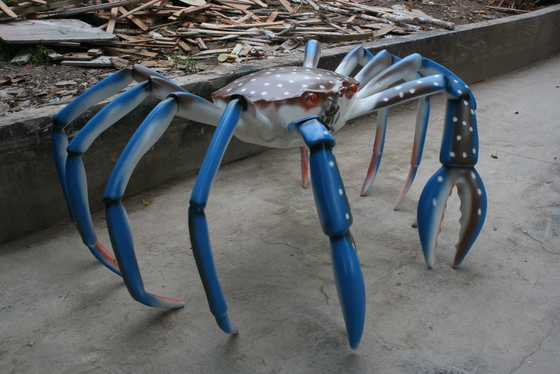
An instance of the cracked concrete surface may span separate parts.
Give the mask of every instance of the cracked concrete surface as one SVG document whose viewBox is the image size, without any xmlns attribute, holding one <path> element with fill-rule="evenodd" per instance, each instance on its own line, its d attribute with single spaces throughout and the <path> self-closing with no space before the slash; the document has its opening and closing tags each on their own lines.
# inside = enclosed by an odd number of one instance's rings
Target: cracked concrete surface
<svg viewBox="0 0 560 374">
<path fill-rule="evenodd" d="M 401 107 L 392 115 L 381 169 L 369 195 L 358 197 L 372 147 L 371 115 L 350 123 L 337 136 L 336 154 L 354 214 L 353 232 L 365 276 L 368 299 L 366 329 L 358 351 L 349 349 L 333 280 L 328 243 L 318 224 L 311 189 L 300 188 L 298 151 L 274 150 L 222 167 L 214 185 L 207 212 L 220 279 L 229 305 L 230 317 L 241 333 L 231 337 L 219 331 L 209 311 L 190 249 L 186 222 L 188 201 L 194 178 L 179 180 L 125 201 L 133 225 L 137 254 L 148 291 L 184 300 L 187 306 L 178 310 L 151 309 L 132 301 L 120 279 L 95 261 L 84 247 L 74 227 L 66 224 L 2 245 L 0 257 L 0 373 L 376 373 L 429 374 L 503 373 L 520 374 L 557 372 L 560 365 L 560 135 L 560 55 L 528 68 L 475 85 L 481 145 L 478 169 L 486 184 L 490 203 L 486 226 L 459 270 L 450 268 L 458 232 L 459 202 L 455 193 L 449 200 L 434 269 L 425 268 L 416 231 L 410 227 L 422 186 L 437 168 L 444 99 L 434 99 L 428 142 L 417 179 L 398 211 L 391 209 L 407 174 L 414 119 L 413 105 Z M 101 243 L 109 244 L 103 211 L 93 216 Z"/>
</svg>

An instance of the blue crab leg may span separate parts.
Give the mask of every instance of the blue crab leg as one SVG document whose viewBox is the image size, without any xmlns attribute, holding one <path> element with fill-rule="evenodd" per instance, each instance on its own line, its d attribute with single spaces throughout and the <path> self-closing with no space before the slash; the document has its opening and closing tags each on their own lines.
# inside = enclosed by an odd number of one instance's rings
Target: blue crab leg
<svg viewBox="0 0 560 374">
<path fill-rule="evenodd" d="M 375 56 L 371 53 L 361 46 L 357 46 L 352 51 L 347 54 L 338 66 L 335 72 L 342 75 L 349 76 L 354 70 L 358 65 L 364 66 Z"/>
<path fill-rule="evenodd" d="M 103 200 L 106 206 L 106 215 L 111 242 L 125 283 L 132 297 L 143 304 L 151 307 L 176 308 L 184 306 L 183 302 L 155 295 L 145 291 L 135 254 L 131 227 L 122 200 L 126 187 L 134 169 L 140 159 L 155 143 L 165 131 L 178 111 L 179 105 L 175 97 L 171 97 L 159 103 L 156 107 L 146 118 L 134 134 L 121 155 L 110 177 Z"/>
<path fill-rule="evenodd" d="M 66 163 L 66 177 L 68 192 L 76 225 L 84 243 L 98 260 L 116 274 L 120 275 L 117 264 L 112 254 L 103 247 L 97 240 L 93 225 L 89 208 L 87 181 L 85 169 L 83 163 L 82 156 L 98 136 L 109 127 L 133 109 L 149 95 L 150 91 L 149 82 L 144 82 L 139 84 L 115 99 L 93 117 L 76 136 L 68 147 L 68 157 Z"/>
<path fill-rule="evenodd" d="M 388 108 L 377 111 L 377 117 L 376 132 L 373 149 L 372 158 L 359 196 L 364 196 L 371 187 L 377 174 L 382 157 L 386 133 L 389 112 Z"/>
<path fill-rule="evenodd" d="M 188 213 L 189 219 L 189 230 L 193 252 L 199 272 L 207 297 L 211 311 L 214 316 L 219 327 L 226 333 L 234 334 L 238 331 L 231 323 L 227 314 L 227 304 L 220 285 L 215 266 L 211 248 L 209 229 L 204 210 L 207 204 L 211 187 L 219 168 L 223 156 L 237 125 L 245 104 L 242 98 L 234 97 L 227 106 L 213 136 L 192 191 Z"/>
<path fill-rule="evenodd" d="M 412 54 L 398 61 L 387 68 L 370 81 L 357 93 L 358 99 L 365 98 L 388 87 L 393 83 L 406 78 L 420 71 L 422 67 L 423 58 L 418 54 Z"/>
<path fill-rule="evenodd" d="M 411 166 L 405 183 L 396 201 L 393 209 L 397 210 L 413 182 L 422 158 L 429 120 L 430 108 L 430 101 L 429 97 L 425 97 L 418 100 L 417 114 L 413 147 L 410 164 Z"/>
<path fill-rule="evenodd" d="M 162 80 L 163 84 L 152 84 L 152 92 L 157 96 L 165 95 L 165 92 L 182 88 L 169 81 L 159 74 L 141 66 L 121 70 L 105 79 L 81 95 L 57 114 L 54 119 L 52 136 L 55 164 L 63 192 L 72 220 L 76 225 L 84 243 L 98 260 L 116 274 L 121 275 L 113 254 L 97 241 L 91 220 L 87 198 L 87 182 L 81 156 L 89 147 L 95 138 L 140 103 L 150 92 L 145 81 L 151 78 Z M 117 93 L 129 84 L 133 80 L 144 82 L 129 90 L 109 104 L 88 122 L 69 145 L 65 129 L 78 116 L 95 104 Z M 73 183 L 73 193 L 69 184 Z M 68 167 L 72 167 L 71 171 L 67 171 Z M 71 183 L 68 178 L 73 179 Z"/>
<path fill-rule="evenodd" d="M 461 168 L 449 167 L 442 167 L 427 183 L 421 195 L 418 205 L 418 230 L 425 259 L 427 266 L 431 268 L 435 260 L 435 249 L 437 245 L 437 237 L 440 231 L 447 200 L 455 184 L 461 201 L 461 216 L 460 221 L 461 227 L 453 267 L 460 266 L 479 234 L 484 223 L 487 209 L 487 201 L 486 192 L 482 180 L 474 167 Z"/>
<path fill-rule="evenodd" d="M 320 58 L 321 52 L 320 44 L 315 40 L 309 40 L 306 44 L 304 54 L 303 66 L 307 68 L 316 68 L 318 64 Z"/>
<path fill-rule="evenodd" d="M 316 68 L 318 64 L 320 57 L 321 52 L 320 45 L 317 41 L 313 40 L 309 40 L 306 44 L 304 53 L 303 66 L 309 68 Z M 307 148 L 304 146 L 300 147 L 301 168 L 301 172 L 302 186 L 307 189 L 309 176 L 308 175 L 309 171 L 308 164 L 308 155 Z"/>
<path fill-rule="evenodd" d="M 413 70 L 422 67 L 422 59 L 419 55 L 411 56 L 404 60 L 390 54 L 386 51 L 381 51 L 364 66 L 364 68 L 354 77 L 361 82 L 370 82 L 365 85 L 361 85 L 359 92 L 363 90 L 359 95 L 371 95 L 380 91 L 386 88 L 391 84 L 401 79 L 409 81 L 421 77 Z M 406 194 L 414 179 L 419 162 L 420 163 L 422 152 L 424 145 L 429 116 L 429 101 L 421 97 L 418 104 L 417 118 L 413 150 L 411 158 L 411 169 L 404 187 L 396 203 L 395 210 Z M 383 149 L 382 145 L 386 130 L 388 113 L 388 109 L 386 114 L 379 111 L 373 153 L 366 177 L 364 181 L 360 195 L 365 195 L 372 185 L 380 164 Z M 391 63 L 396 63 L 392 67 Z"/>
<path fill-rule="evenodd" d="M 312 184 L 315 198 L 316 206 L 323 231 L 330 239 L 334 278 L 346 325 L 349 343 L 352 349 L 356 349 L 361 341 L 365 319 L 365 285 L 360 265 L 349 229 L 352 223 L 351 212 L 343 184 L 332 149 L 335 144 L 334 139 L 319 117 L 312 117 L 291 123 L 298 128 L 310 150 L 310 160 Z"/>
</svg>

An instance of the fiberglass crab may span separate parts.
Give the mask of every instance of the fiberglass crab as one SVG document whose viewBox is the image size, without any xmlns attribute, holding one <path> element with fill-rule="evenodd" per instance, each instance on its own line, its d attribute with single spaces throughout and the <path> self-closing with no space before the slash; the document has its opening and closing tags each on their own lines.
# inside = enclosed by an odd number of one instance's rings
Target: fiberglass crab
<svg viewBox="0 0 560 374">
<path fill-rule="evenodd" d="M 372 111 L 378 111 L 378 121 L 372 159 L 361 194 L 370 188 L 381 160 L 389 107 L 414 99 L 419 99 L 416 131 L 409 175 L 396 204 L 395 210 L 411 185 L 421 158 L 429 116 L 429 96 L 443 91 L 448 96 L 440 161 L 443 166 L 427 183 L 419 199 L 417 221 L 420 239 L 427 265 L 433 266 L 436 242 L 448 196 L 456 184 L 461 202 L 461 230 L 453 267 L 459 266 L 479 234 L 486 214 L 487 196 L 481 179 L 474 167 L 478 157 L 478 137 L 474 98 L 466 84 L 444 67 L 417 54 L 400 59 L 384 51 L 374 55 L 359 46 L 346 56 L 334 72 L 317 68 L 320 51 L 318 42 L 310 41 L 306 46 L 303 67 L 276 67 L 247 75 L 213 93 L 214 104 L 188 92 L 157 73 L 139 65 L 121 70 L 91 88 L 67 106 L 55 117 L 52 136 L 56 167 L 70 213 L 84 242 L 99 261 L 123 278 L 132 297 L 147 306 L 169 308 L 183 307 L 183 302 L 158 296 L 145 291 L 134 250 L 132 234 L 127 214 L 121 201 L 132 171 L 141 158 L 161 136 L 175 116 L 217 126 L 191 195 L 188 220 L 193 252 L 211 310 L 222 330 L 230 334 L 237 331 L 229 321 L 226 302 L 219 283 L 211 251 L 209 231 L 204 211 L 211 186 L 232 134 L 244 141 L 276 148 L 300 147 L 302 156 L 302 181 L 306 187 L 309 164 L 318 215 L 324 232 L 330 239 L 334 275 L 351 347 L 356 349 L 362 336 L 365 314 L 365 290 L 363 276 L 350 232 L 352 217 L 345 191 L 332 150 L 335 144 L 332 134 L 341 128 L 348 120 Z M 123 151 L 110 177 L 103 200 L 106 205 L 106 215 L 114 256 L 97 241 L 89 211 L 86 175 L 81 156 L 101 133 L 132 110 L 150 94 L 162 100 L 139 127 Z M 69 145 L 65 129 L 75 118 L 96 103 L 118 93 L 133 80 L 141 82 L 115 99 L 95 115 L 74 138 Z M 360 65 L 361 70 L 353 77 L 348 76 Z"/>
</svg>

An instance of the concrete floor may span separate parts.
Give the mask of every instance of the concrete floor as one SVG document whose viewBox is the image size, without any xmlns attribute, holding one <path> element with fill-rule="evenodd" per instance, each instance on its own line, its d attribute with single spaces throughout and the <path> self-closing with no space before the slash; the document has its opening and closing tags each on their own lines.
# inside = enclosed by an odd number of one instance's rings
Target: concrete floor
<svg viewBox="0 0 560 374">
<path fill-rule="evenodd" d="M 368 300 L 366 328 L 362 342 L 357 351 L 349 349 L 333 280 L 328 243 L 318 223 L 311 189 L 305 190 L 299 184 L 298 151 L 273 150 L 223 167 L 218 175 L 207 210 L 218 271 L 229 306 L 230 317 L 241 333 L 231 337 L 219 331 L 208 308 L 189 245 L 186 219 L 188 200 L 195 178 L 187 178 L 131 198 L 126 202 L 135 235 L 137 252 L 148 291 L 184 300 L 187 306 L 178 310 L 151 309 L 132 301 L 120 279 L 95 261 L 69 223 L 2 245 L 0 252 L 0 373 L 422 373 L 439 374 L 478 373 L 560 373 L 560 142 L 560 55 L 539 64 L 472 87 L 477 99 L 481 146 L 478 170 L 486 183 L 490 204 L 485 228 L 459 270 L 450 268 L 459 227 L 459 201 L 455 194 L 450 198 L 433 270 L 425 267 L 415 229 L 411 228 L 417 200 L 425 181 L 439 168 L 438 157 L 444 98 L 434 99 L 429 139 L 417 179 L 398 212 L 391 209 L 407 174 L 415 111 L 405 106 L 392 115 L 383 162 L 372 191 L 364 198 L 357 197 L 370 157 L 373 134 L 369 116 L 349 124 L 337 136 L 336 153 L 354 213 L 353 231 L 365 277 Z M 103 211 L 93 216 L 102 243 L 109 244 Z"/>
</svg>

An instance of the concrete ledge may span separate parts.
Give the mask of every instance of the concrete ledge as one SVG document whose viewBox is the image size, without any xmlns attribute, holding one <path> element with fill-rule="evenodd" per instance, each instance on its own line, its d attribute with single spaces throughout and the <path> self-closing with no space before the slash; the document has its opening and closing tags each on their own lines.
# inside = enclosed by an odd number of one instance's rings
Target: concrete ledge
<svg viewBox="0 0 560 374">
<path fill-rule="evenodd" d="M 417 52 L 444 65 L 470 84 L 526 66 L 560 52 L 560 4 L 543 10 L 493 21 L 458 27 L 455 31 L 436 31 L 364 44 L 373 52 L 386 48 L 395 55 L 402 56 Z M 69 220 L 52 159 L 50 129 L 52 118 L 62 107 L 43 109 L 0 117 L 0 243 L 6 242 L 19 236 Z M 127 190 L 130 196 L 169 180 L 196 172 L 200 165 L 213 131 L 211 127 L 176 119 L 162 138 L 141 161 L 131 180 Z M 100 137 L 84 157 L 87 170 L 92 210 L 102 208 L 101 198 L 109 175 L 122 149 L 140 122 L 156 104 L 155 100 L 147 100 L 135 112 L 119 122 Z M 191 92 L 206 98 L 215 90 L 240 76 L 256 70 L 275 65 L 300 65 L 302 60 L 269 59 L 259 64 L 230 68 L 220 67 L 211 73 L 182 78 L 177 82 Z M 263 148 L 243 143 L 233 139 L 223 162 L 230 162 L 260 152 Z M 332 70 L 353 46 L 325 50 L 320 66 Z M 104 104 L 100 104 L 77 119 L 69 128 L 69 135 L 77 132 Z"/>
</svg>

